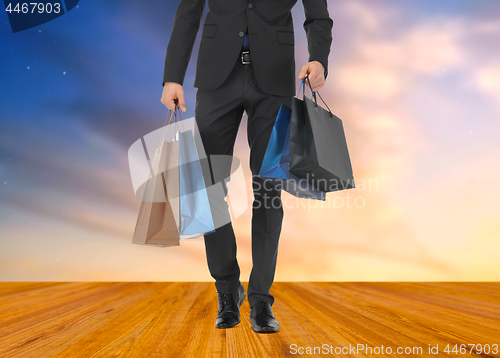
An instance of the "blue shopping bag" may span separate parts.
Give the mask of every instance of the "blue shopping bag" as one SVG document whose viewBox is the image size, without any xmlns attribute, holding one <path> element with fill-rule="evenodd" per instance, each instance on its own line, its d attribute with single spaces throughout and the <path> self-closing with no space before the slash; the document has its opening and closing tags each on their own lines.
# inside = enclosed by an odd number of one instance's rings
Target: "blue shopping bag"
<svg viewBox="0 0 500 358">
<path fill-rule="evenodd" d="M 326 200 L 326 193 L 316 188 L 304 179 L 299 178 L 288 171 L 290 155 L 290 132 L 291 108 L 282 103 L 276 118 L 260 170 L 259 175 L 278 187 L 297 197 L 321 200 Z"/>
<path fill-rule="evenodd" d="M 180 216 L 179 231 L 181 235 L 187 235 L 214 232 L 215 228 L 201 164 L 199 158 L 192 129 L 187 131 L 178 131 L 179 151 L 179 167 L 180 201 Z"/>
<path fill-rule="evenodd" d="M 291 109 L 282 103 L 275 121 L 265 154 L 260 170 L 259 175 L 268 178 L 277 178 L 288 179 L 288 163 L 282 159 L 282 155 L 286 153 L 287 150 L 285 145 L 289 128 L 289 122 L 291 115 Z"/>
</svg>

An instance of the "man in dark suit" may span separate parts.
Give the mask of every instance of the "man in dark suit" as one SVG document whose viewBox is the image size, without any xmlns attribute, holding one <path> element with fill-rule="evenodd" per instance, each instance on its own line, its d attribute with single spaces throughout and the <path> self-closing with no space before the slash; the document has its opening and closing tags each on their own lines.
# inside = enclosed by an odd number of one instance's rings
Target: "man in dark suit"
<svg viewBox="0 0 500 358">
<path fill-rule="evenodd" d="M 250 317 L 252 328 L 257 332 L 274 332 L 280 328 L 271 308 L 274 302 L 270 289 L 274 280 L 279 240 L 284 212 L 281 200 L 281 190 L 264 183 L 258 175 L 277 114 L 282 103 L 290 107 L 296 90 L 294 46 L 294 32 L 291 11 L 297 0 L 208 0 L 208 12 L 204 22 L 198 56 L 194 86 L 198 88 L 196 98 L 195 116 L 206 154 L 231 156 L 243 111 L 249 116 L 247 128 L 254 199 L 252 210 L 252 251 L 253 265 L 248 286 L 248 299 L 251 308 Z M 216 328 L 232 327 L 240 322 L 239 308 L 245 298 L 245 290 L 239 279 L 240 271 L 236 258 L 236 242 L 231 222 L 204 236 L 209 271 L 215 280 L 219 301 Z M 177 8 L 165 60 L 162 101 L 172 111 L 177 103 L 182 111 L 186 111 L 182 86 L 204 9 L 206 0 L 181 0 Z M 303 26 L 307 35 L 309 62 L 303 66 L 299 76 L 300 81 L 307 74 L 313 91 L 323 86 L 328 73 L 327 69 L 331 43 L 333 22 L 329 15 L 326 0 L 302 0 L 306 18 Z"/>
</svg>

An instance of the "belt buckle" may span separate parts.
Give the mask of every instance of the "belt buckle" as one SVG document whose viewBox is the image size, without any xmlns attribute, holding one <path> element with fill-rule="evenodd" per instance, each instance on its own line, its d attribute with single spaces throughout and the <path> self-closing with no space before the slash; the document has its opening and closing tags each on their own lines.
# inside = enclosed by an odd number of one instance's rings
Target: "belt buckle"
<svg viewBox="0 0 500 358">
<path fill-rule="evenodd" d="M 251 52 L 247 51 L 242 51 L 241 54 L 241 58 L 242 64 L 249 64 L 252 62 L 250 61 L 245 61 L 244 58 L 244 54 L 248 54 Z"/>
</svg>

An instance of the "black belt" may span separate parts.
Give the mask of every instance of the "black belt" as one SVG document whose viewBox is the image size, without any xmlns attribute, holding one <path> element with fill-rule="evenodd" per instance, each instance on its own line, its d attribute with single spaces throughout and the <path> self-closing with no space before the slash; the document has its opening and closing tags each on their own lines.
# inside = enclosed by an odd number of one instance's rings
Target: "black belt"
<svg viewBox="0 0 500 358">
<path fill-rule="evenodd" d="M 241 54 L 241 58 L 242 64 L 249 64 L 251 63 L 251 59 L 250 52 L 248 51 L 242 51 Z"/>
</svg>

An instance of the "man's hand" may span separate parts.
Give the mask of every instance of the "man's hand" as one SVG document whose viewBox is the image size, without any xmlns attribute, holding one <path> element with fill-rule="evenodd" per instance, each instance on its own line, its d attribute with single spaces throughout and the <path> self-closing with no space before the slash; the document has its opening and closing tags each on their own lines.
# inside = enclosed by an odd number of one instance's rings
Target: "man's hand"
<svg viewBox="0 0 500 358">
<path fill-rule="evenodd" d="M 161 101 L 169 110 L 175 111 L 175 100 L 177 100 L 177 103 L 180 109 L 184 112 L 186 111 L 183 88 L 181 84 L 174 82 L 165 82 L 161 99 Z"/>
<path fill-rule="evenodd" d="M 302 67 L 302 69 L 299 75 L 300 82 L 307 74 L 311 85 L 311 91 L 316 91 L 324 86 L 325 79 L 324 76 L 324 68 L 322 64 L 318 61 L 311 61 Z M 305 84 L 310 85 L 306 79 Z"/>
</svg>

